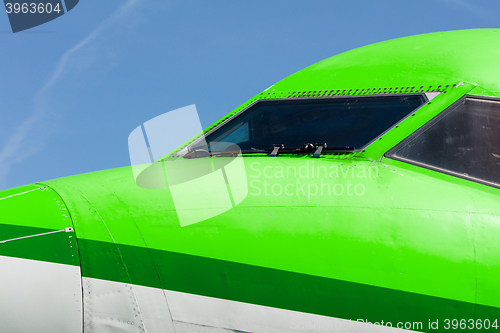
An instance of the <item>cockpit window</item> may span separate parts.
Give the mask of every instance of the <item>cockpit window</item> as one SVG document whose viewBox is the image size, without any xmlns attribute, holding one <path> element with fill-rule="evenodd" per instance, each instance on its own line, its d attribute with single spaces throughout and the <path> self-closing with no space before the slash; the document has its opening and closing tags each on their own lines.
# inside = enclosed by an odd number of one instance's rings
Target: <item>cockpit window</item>
<svg viewBox="0 0 500 333">
<path fill-rule="evenodd" d="M 387 154 L 388 157 L 401 160 L 465 178 L 495 186 L 500 186 L 500 102 L 496 101 L 469 97 L 464 99 L 434 119 L 420 130 L 415 133 Z"/>
<path fill-rule="evenodd" d="M 388 96 L 295 100 L 271 100 L 258 102 L 219 128 L 207 135 L 206 140 L 213 151 L 217 150 L 217 142 L 229 142 L 236 143 L 244 151 L 258 151 L 271 148 L 275 145 L 283 145 L 287 148 L 299 148 L 309 143 L 314 145 L 326 143 L 328 148 L 333 149 L 337 147 L 359 149 L 364 147 L 425 102 L 425 98 L 421 95 L 406 95 L 404 96 Z"/>
</svg>

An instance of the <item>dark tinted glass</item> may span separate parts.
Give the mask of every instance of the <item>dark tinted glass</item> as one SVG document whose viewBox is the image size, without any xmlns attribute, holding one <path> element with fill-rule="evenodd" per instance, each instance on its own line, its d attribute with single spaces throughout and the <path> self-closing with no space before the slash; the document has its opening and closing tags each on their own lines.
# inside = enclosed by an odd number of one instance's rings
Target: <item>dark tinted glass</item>
<svg viewBox="0 0 500 333">
<path fill-rule="evenodd" d="M 443 169 L 467 178 L 474 178 L 479 180 L 496 184 L 500 184 L 500 103 L 495 101 L 467 98 L 460 104 L 436 119 L 406 140 L 398 147 L 387 155 L 397 158 L 412 161 L 433 168 Z"/>
<path fill-rule="evenodd" d="M 216 150 L 215 142 L 230 142 L 238 144 L 244 150 L 262 150 L 271 147 L 275 144 L 283 144 L 287 147 L 301 147 L 307 143 L 327 143 L 328 147 L 346 146 L 362 148 L 426 101 L 419 95 L 412 96 L 385 96 L 377 97 L 300 100 L 284 100 L 259 102 L 245 111 L 205 138 L 212 145 L 212 149 Z"/>
</svg>

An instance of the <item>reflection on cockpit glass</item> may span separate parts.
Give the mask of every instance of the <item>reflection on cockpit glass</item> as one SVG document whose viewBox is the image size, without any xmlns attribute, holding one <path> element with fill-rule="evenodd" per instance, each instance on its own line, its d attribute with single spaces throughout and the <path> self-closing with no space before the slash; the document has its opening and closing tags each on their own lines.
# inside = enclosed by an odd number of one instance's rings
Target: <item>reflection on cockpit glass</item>
<svg viewBox="0 0 500 333">
<path fill-rule="evenodd" d="M 209 144 L 212 151 L 218 151 L 217 143 L 222 141 L 235 143 L 245 152 L 262 151 L 270 148 L 277 144 L 290 148 L 299 148 L 308 143 L 327 143 L 330 149 L 337 147 L 350 147 L 354 149 L 362 148 L 424 103 L 426 99 L 421 95 L 406 95 L 404 96 L 389 96 L 295 100 L 284 100 L 262 101 L 258 102 L 219 128 L 207 135 L 206 140 Z"/>
</svg>

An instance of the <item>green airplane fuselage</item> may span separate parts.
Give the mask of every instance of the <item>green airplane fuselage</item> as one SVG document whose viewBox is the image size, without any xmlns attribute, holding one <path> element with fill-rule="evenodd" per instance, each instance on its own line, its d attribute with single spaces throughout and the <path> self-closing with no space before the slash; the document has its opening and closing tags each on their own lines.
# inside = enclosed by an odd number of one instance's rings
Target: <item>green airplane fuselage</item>
<svg viewBox="0 0 500 333">
<path fill-rule="evenodd" d="M 249 193 L 241 203 L 221 214 L 195 224 L 180 227 L 170 189 L 145 189 L 137 186 L 129 166 L 46 181 L 0 192 L 0 242 L 0 256 L 74 266 L 81 269 L 81 277 L 141 286 L 354 321 L 412 323 L 407 329 L 419 331 L 446 331 L 446 320 L 473 320 L 474 329 L 485 330 L 477 326 L 478 319 L 494 324 L 500 317 L 500 197 L 498 188 L 389 158 L 385 154 L 414 132 L 464 96 L 500 97 L 500 30 L 485 29 L 436 33 L 393 40 L 356 49 L 319 62 L 282 80 L 246 102 L 206 130 L 210 131 L 257 101 L 278 99 L 335 98 L 434 93 L 440 93 L 361 150 L 343 153 L 323 153 L 320 158 L 313 158 L 312 153 L 284 154 L 273 157 L 262 154 L 243 154 Z M 193 202 L 193 212 L 204 209 Z M 438 330 L 429 326 L 438 320 Z M 87 311 L 83 296 L 82 311 Z"/>
</svg>

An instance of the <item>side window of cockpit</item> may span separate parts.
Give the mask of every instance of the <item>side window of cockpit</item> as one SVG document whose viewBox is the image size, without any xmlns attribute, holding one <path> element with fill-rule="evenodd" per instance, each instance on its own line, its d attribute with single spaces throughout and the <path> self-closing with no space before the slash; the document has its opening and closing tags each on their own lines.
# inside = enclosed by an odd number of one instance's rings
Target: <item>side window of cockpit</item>
<svg viewBox="0 0 500 333">
<path fill-rule="evenodd" d="M 500 101 L 468 97 L 456 104 L 434 119 L 390 151 L 386 156 L 389 157 L 450 174 L 495 186 L 500 186 Z"/>
</svg>

